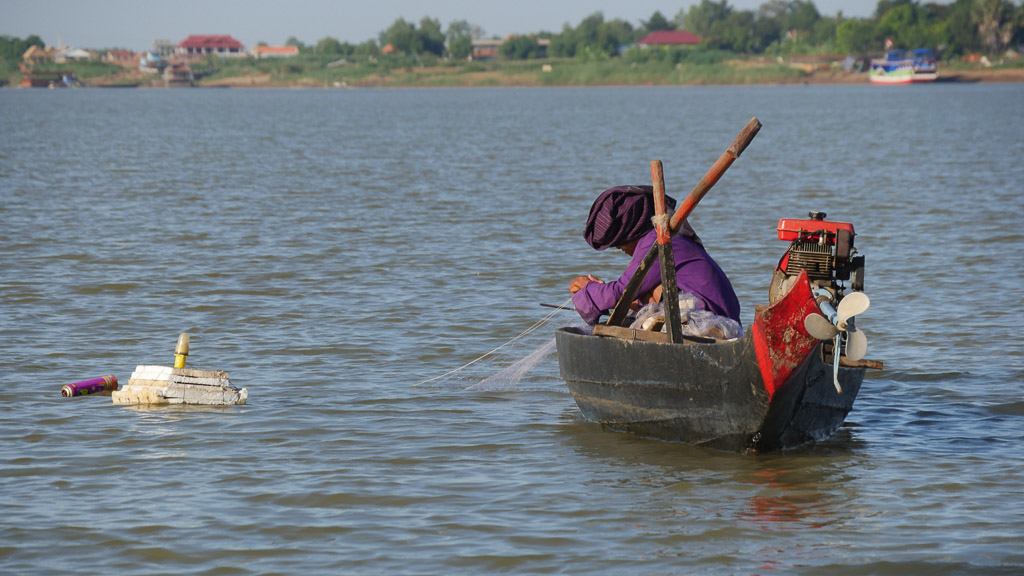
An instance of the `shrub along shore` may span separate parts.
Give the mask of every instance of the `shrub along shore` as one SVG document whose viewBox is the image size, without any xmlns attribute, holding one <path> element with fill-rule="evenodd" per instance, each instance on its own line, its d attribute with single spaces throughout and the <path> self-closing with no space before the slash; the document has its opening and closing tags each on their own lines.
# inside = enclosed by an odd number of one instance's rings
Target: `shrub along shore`
<svg viewBox="0 0 1024 576">
<path fill-rule="evenodd" d="M 639 62 L 617 59 L 582 62 L 576 59 L 499 60 L 470 62 L 433 59 L 421 61 L 412 58 L 355 62 L 342 61 L 326 62 L 301 56 L 296 58 L 275 60 L 223 59 L 209 58 L 189 63 L 196 77 L 196 87 L 437 87 L 691 85 L 823 84 L 868 83 L 866 63 L 860 62 L 847 70 L 842 62 L 818 62 L 793 64 L 781 59 L 710 57 L 695 61 Z M 133 65 L 88 62 L 50 65 L 54 70 L 73 71 L 82 86 L 109 87 L 164 87 L 164 80 L 158 75 L 141 72 Z M 987 65 L 977 63 L 946 62 L 939 65 L 940 81 L 985 82 L 1024 82 L 1024 61 L 1015 60 Z M 7 86 L 18 86 L 21 78 L 17 72 L 8 77 Z"/>
</svg>

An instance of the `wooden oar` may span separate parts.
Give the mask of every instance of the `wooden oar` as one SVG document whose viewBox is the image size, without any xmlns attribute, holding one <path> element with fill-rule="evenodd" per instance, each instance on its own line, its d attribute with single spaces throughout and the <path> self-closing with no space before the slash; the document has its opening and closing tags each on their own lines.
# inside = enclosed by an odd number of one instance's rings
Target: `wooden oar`
<svg viewBox="0 0 1024 576">
<path fill-rule="evenodd" d="M 730 166 L 742 153 L 757 134 L 762 125 L 754 116 L 746 125 L 733 142 L 698 183 L 672 216 L 669 223 L 670 234 L 675 235 L 684 221 Z M 635 298 L 638 289 L 658 254 L 658 246 L 656 242 L 643 258 L 636 272 L 627 285 L 625 290 L 612 312 L 607 322 L 609 326 L 621 326 L 631 303 Z"/>
<path fill-rule="evenodd" d="M 666 330 L 669 343 L 678 343 L 682 341 L 681 321 L 679 312 L 678 293 L 674 257 L 669 229 L 670 220 L 666 213 L 665 187 L 664 182 L 663 166 L 661 160 L 652 160 L 651 165 L 655 214 L 654 222 L 657 235 L 657 243 L 661 273 L 663 310 L 665 317 Z"/>
</svg>

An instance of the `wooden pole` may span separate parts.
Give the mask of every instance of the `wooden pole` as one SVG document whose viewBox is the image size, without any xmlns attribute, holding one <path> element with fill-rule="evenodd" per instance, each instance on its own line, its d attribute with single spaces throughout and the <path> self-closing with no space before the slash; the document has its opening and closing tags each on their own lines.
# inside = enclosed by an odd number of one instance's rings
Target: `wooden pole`
<svg viewBox="0 0 1024 576">
<path fill-rule="evenodd" d="M 606 324 L 610 326 L 621 326 L 629 309 L 631 303 L 634 299 L 641 283 L 646 276 L 658 254 L 658 246 L 655 242 L 642 259 L 638 268 L 628 283 L 621 297 L 612 311 Z"/>
<path fill-rule="evenodd" d="M 663 166 L 661 160 L 652 160 L 651 165 L 655 212 L 654 222 L 657 235 L 657 242 L 661 272 L 662 288 L 662 299 L 669 343 L 678 343 L 682 341 L 681 337 L 682 333 L 678 299 L 678 290 L 669 223 L 666 213 L 665 188 L 664 183 Z"/>
<path fill-rule="evenodd" d="M 718 181 L 725 172 L 747 147 L 763 125 L 754 116 L 746 125 L 734 141 L 693 189 L 671 218 L 670 226 L 672 235 L 677 232 L 684 221 L 702 199 Z"/>
<path fill-rule="evenodd" d="M 669 233 L 673 235 L 678 232 L 683 222 L 726 171 L 748 146 L 763 125 L 753 116 L 733 142 L 698 183 L 672 216 L 669 223 Z M 631 303 L 636 297 L 636 292 L 658 253 L 659 244 L 655 243 L 641 261 L 640 265 L 634 275 L 629 281 L 623 294 L 612 311 L 607 322 L 608 326 L 621 326 Z"/>
</svg>

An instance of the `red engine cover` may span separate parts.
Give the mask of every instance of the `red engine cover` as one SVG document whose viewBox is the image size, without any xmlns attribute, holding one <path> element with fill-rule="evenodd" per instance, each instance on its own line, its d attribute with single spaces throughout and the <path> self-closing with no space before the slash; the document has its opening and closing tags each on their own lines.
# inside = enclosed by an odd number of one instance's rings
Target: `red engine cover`
<svg viewBox="0 0 1024 576">
<path fill-rule="evenodd" d="M 851 234 L 855 235 L 853 225 L 848 223 L 808 219 L 780 219 L 778 229 L 778 239 L 786 241 L 792 241 L 799 238 L 801 231 L 812 233 L 820 231 L 828 232 L 832 237 L 831 243 L 834 244 L 834 237 L 837 231 L 842 230 L 848 230 Z"/>
</svg>

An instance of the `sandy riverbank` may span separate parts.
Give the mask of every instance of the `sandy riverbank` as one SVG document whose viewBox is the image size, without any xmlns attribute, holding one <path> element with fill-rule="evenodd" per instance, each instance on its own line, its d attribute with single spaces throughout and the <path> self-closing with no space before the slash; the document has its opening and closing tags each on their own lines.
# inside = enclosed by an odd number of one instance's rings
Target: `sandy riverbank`
<svg viewBox="0 0 1024 576">
<path fill-rule="evenodd" d="M 500 71 L 481 71 L 455 75 L 449 74 L 437 75 L 444 80 L 433 84 L 430 80 L 432 71 L 415 69 L 417 81 L 409 81 L 409 77 L 390 75 L 376 75 L 339 84 L 332 84 L 328 87 L 379 87 L 438 86 L 468 87 L 479 86 L 538 86 L 551 85 L 542 82 L 537 74 L 520 74 L 510 75 Z M 1024 82 L 1024 68 L 1005 68 L 999 69 L 955 70 L 940 73 L 939 82 L 988 83 L 1015 83 Z M 870 82 L 867 73 L 852 73 L 841 71 L 817 71 L 801 76 L 766 81 L 762 84 L 808 84 L 817 85 L 840 84 L 866 84 Z M 237 87 L 322 87 L 323 84 L 310 79 L 287 83 L 274 82 L 269 74 L 230 78 L 201 83 L 202 86 Z M 690 85 L 711 84 L 703 81 L 693 81 Z"/>
<path fill-rule="evenodd" d="M 286 81 L 276 79 L 267 73 L 243 75 L 198 81 L 197 86 L 243 88 L 251 87 L 274 88 L 360 87 L 404 87 L 427 86 L 460 87 L 505 86 L 552 86 L 561 84 L 546 82 L 539 73 L 510 73 L 504 70 L 484 70 L 469 72 L 457 72 L 450 68 L 409 68 L 400 73 L 380 74 L 325 83 L 309 77 Z M 763 84 L 767 85 L 788 84 L 826 85 L 831 84 L 869 84 L 868 74 L 831 70 L 819 70 L 805 74 L 769 76 L 758 81 L 718 82 L 698 78 L 685 82 L 666 82 L 673 85 L 746 84 Z M 1024 83 L 1024 68 L 956 68 L 940 71 L 939 82 L 986 83 Z M 130 86 L 147 87 L 164 87 L 162 78 L 132 70 L 118 76 L 90 79 L 83 82 L 85 86 L 102 87 Z M 572 85 L 645 85 L 664 84 L 657 81 L 631 82 L 573 82 Z"/>
</svg>

